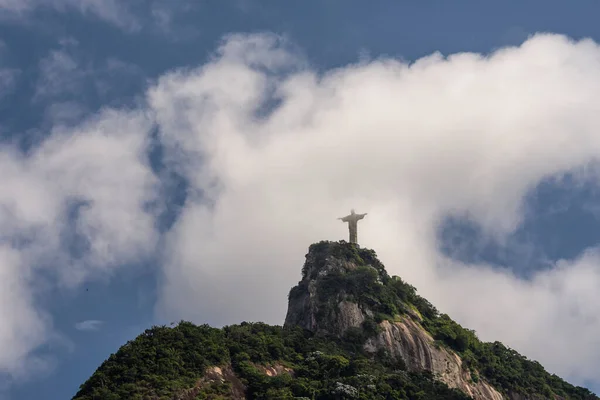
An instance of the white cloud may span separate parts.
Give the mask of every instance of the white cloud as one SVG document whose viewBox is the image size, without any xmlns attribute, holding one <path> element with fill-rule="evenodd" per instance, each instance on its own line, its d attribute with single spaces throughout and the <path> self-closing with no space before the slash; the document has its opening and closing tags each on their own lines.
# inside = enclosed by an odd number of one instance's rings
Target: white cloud
<svg viewBox="0 0 600 400">
<path fill-rule="evenodd" d="M 208 6 L 202 2 L 195 2 L 187 0 L 129 0 L 125 1 L 119 0 L 0 0 L 0 20 L 11 20 L 23 23 L 34 20 L 37 24 L 46 22 L 41 18 L 35 19 L 37 10 L 45 12 L 49 10 L 59 14 L 76 13 L 91 20 L 100 20 L 126 32 L 136 34 L 141 32 L 159 34 L 171 40 L 193 40 L 197 38 L 202 28 L 193 24 L 179 22 L 191 14 Z M 241 7 L 236 7 L 243 11 Z"/>
<path fill-rule="evenodd" d="M 5 97 L 14 91 L 17 81 L 21 72 L 19 69 L 13 68 L 8 65 L 6 61 L 8 52 L 8 48 L 5 42 L 0 39 L 0 99 L 6 98 Z"/>
<path fill-rule="evenodd" d="M 49 323 L 46 316 L 41 313 L 34 307 L 32 295 L 29 285 L 28 279 L 30 275 L 30 270 L 18 252 L 5 245 L 0 245 L 0 316 L 2 320 L 0 327 L 0 342 L 3 346 L 3 350 L 0 355 L 0 373 L 9 373 L 15 376 L 22 376 L 27 368 L 39 362 L 31 353 L 31 349 L 46 342 L 48 338 L 46 330 Z"/>
<path fill-rule="evenodd" d="M 147 133 L 151 127 L 151 119 L 142 112 L 122 112 L 107 110 L 72 130 L 56 131 L 37 151 L 30 165 L 48 181 L 53 183 L 52 188 L 59 198 L 60 204 L 64 213 L 65 202 L 73 199 L 87 203 L 80 209 L 76 225 L 76 232 L 89 240 L 89 252 L 85 258 L 85 266 L 101 269 L 117 267 L 125 260 L 133 260 L 150 255 L 157 239 L 154 227 L 154 217 L 145 205 L 154 200 L 158 182 L 149 167 L 147 157 L 148 138 Z M 77 281 L 74 271 L 69 270 L 65 279 Z M 80 268 L 77 262 L 74 267 Z"/>
<path fill-rule="evenodd" d="M 92 14 L 123 29 L 134 31 L 139 30 L 140 26 L 140 23 L 124 4 L 123 2 L 116 0 L 54 0 L 55 7 L 72 7 L 77 9 L 84 14 Z"/>
<path fill-rule="evenodd" d="M 121 89 L 119 85 L 125 80 L 129 83 L 134 82 L 141 82 L 144 78 L 144 73 L 138 66 L 113 58 L 109 58 L 103 63 L 96 63 L 88 60 L 80 54 L 77 42 L 67 38 L 60 41 L 60 48 L 52 50 L 40 62 L 35 94 L 33 100 L 38 101 L 60 98 L 66 96 L 71 99 L 75 96 L 82 98 L 94 94 L 102 99 L 110 98 L 110 94 Z M 81 114 L 83 106 L 72 101 L 62 103 L 56 110 L 56 103 L 50 103 L 48 116 L 51 120 L 60 121 L 66 111 L 69 117 L 75 110 L 75 114 Z"/>
<path fill-rule="evenodd" d="M 3 183 L 0 187 L 0 272 L 4 289 L 0 290 L 0 318 L 3 322 L 0 332 L 0 343 L 5 350 L 0 358 L 0 372 L 16 376 L 43 361 L 33 356 L 39 345 L 57 339 L 50 319 L 39 310 L 45 309 L 38 303 L 41 296 L 47 295 L 48 285 L 58 285 L 63 288 L 73 287 L 87 280 L 110 276 L 116 268 L 144 261 L 154 253 L 157 239 L 153 211 L 146 204 L 156 199 L 157 182 L 148 164 L 147 157 L 148 133 L 152 125 L 151 118 L 143 112 L 106 110 L 71 129 L 57 128 L 38 146 L 25 155 L 8 145 L 0 146 L 0 169 L 3 173 Z M 75 238 L 86 245 L 76 255 L 70 248 Z M 82 204 L 76 216 L 70 216 L 74 201 Z"/>
<path fill-rule="evenodd" d="M 20 70 L 13 68 L 2 68 L 0 71 L 0 98 L 2 98 L 9 94 L 13 92 L 18 78 L 20 74 Z"/>
<path fill-rule="evenodd" d="M 64 50 L 54 50 L 40 62 L 40 80 L 36 88 L 35 98 L 66 93 L 73 95 L 80 91 L 81 81 L 86 74 L 74 57 Z"/>
<path fill-rule="evenodd" d="M 165 38 L 176 41 L 197 39 L 201 32 L 203 27 L 198 25 L 193 25 L 181 22 L 181 18 L 186 17 L 198 11 L 207 6 L 207 3 L 199 2 L 191 2 L 184 0 L 174 0 L 167 2 L 156 0 L 148 3 L 149 7 L 149 20 L 151 23 L 145 25 L 144 28 L 150 28 L 151 32 L 160 34 Z"/>
<path fill-rule="evenodd" d="M 546 368 L 572 377 L 581 383 L 585 378 L 597 383 L 599 379 L 597 373 L 600 320 L 598 316 L 598 297 L 597 290 L 600 285 L 600 257 L 596 248 L 585 253 L 577 260 L 559 262 L 552 271 L 539 272 L 531 282 L 516 281 L 513 276 L 483 267 L 471 268 L 455 265 L 451 275 L 445 277 L 445 284 L 439 297 L 444 298 L 462 295 L 462 300 L 453 310 L 456 317 L 478 327 L 480 333 L 490 340 L 504 338 L 513 347 L 540 361 Z M 489 304 L 495 300 L 497 305 L 493 307 Z"/>
<path fill-rule="evenodd" d="M 140 23 L 136 17 L 132 14 L 128 6 L 117 0 L 0 0 L 0 8 L 5 14 L 10 13 L 18 15 L 22 15 L 38 8 L 50 8 L 60 12 L 72 11 L 76 11 L 86 15 L 91 15 L 114 25 L 122 29 L 129 31 L 136 31 L 140 29 Z"/>
<path fill-rule="evenodd" d="M 486 234 L 502 240 L 521 223 L 523 197 L 543 179 L 583 168 L 597 161 L 600 148 L 600 117 L 597 94 L 600 89 L 600 48 L 590 40 L 574 42 L 557 35 L 537 35 L 518 47 L 506 48 L 487 56 L 477 54 L 431 55 L 409 65 L 388 58 L 345 67 L 320 75 L 302 65 L 272 35 L 230 36 L 212 62 L 195 70 L 176 71 L 163 77 L 149 94 L 171 167 L 185 174 L 193 186 L 183 212 L 169 236 L 163 286 L 158 311 L 172 319 L 183 318 L 220 325 L 250 319 L 282 324 L 288 289 L 297 282 L 308 244 L 320 240 L 346 238 L 348 229 L 334 218 L 345 215 L 351 207 L 369 214 L 359 227 L 359 242 L 376 250 L 390 271 L 417 286 L 422 294 L 468 327 L 476 329 L 485 340 L 501 340 L 549 366 L 551 370 L 581 383 L 585 378 L 598 382 L 600 321 L 591 317 L 600 313 L 600 297 L 597 286 L 600 267 L 596 253 L 559 265 L 527 282 L 484 265 L 462 265 L 445 259 L 437 250 L 436 229 L 443 218 L 451 214 L 468 217 L 481 224 Z M 257 116 L 258 109 L 275 101 L 271 96 L 282 101 L 269 116 Z M 301 71 L 283 74 L 279 71 L 299 64 Z"/>
<path fill-rule="evenodd" d="M 104 321 L 96 320 L 84 320 L 86 321 L 82 321 L 75 324 L 75 329 L 82 331 L 96 331 L 100 329 L 100 328 L 104 323 Z"/>
<path fill-rule="evenodd" d="M 25 0 L 0 0 L 0 8 L 6 9 L 12 11 L 18 12 L 22 12 L 26 10 L 30 7 L 31 1 Z"/>
</svg>

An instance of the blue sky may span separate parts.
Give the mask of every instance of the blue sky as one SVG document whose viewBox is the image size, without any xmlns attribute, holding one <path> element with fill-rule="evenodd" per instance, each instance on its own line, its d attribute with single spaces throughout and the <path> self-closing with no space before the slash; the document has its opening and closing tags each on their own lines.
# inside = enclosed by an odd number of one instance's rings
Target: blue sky
<svg viewBox="0 0 600 400">
<path fill-rule="evenodd" d="M 403 276 L 439 307 L 488 340 L 501 340 L 573 382 L 600 392 L 599 336 L 597 290 L 600 263 L 596 248 L 600 240 L 596 117 L 600 31 L 596 19 L 600 6 L 590 0 L 569 4 L 557 1 L 505 2 L 360 2 L 356 1 L 284 2 L 115 1 L 36 0 L 0 2 L 0 166 L 5 182 L 0 194 L 2 292 L 0 343 L 11 354 L 0 357 L 1 394 L 8 399 L 69 399 L 108 355 L 149 326 L 185 319 L 219 326 L 251 319 L 282 324 L 288 290 L 298 280 L 305 250 L 315 240 L 345 238 L 347 231 L 334 220 L 352 207 L 369 214 L 360 227 L 359 240 L 379 253 L 390 272 Z M 449 56 L 469 51 L 480 56 Z"/>
</svg>

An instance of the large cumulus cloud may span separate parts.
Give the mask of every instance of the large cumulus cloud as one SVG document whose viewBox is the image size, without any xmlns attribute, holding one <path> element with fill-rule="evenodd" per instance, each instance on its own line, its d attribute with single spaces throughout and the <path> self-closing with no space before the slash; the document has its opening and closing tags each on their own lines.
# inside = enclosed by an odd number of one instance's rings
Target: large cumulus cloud
<svg viewBox="0 0 600 400">
<path fill-rule="evenodd" d="M 501 49 L 489 55 L 467 53 L 445 56 L 434 54 L 410 64 L 383 58 L 318 74 L 295 55 L 281 39 L 269 35 L 233 36 L 226 39 L 212 61 L 198 69 L 176 71 L 162 77 L 149 93 L 149 105 L 154 109 L 171 167 L 187 176 L 192 187 L 183 212 L 169 236 L 162 289 L 157 310 L 170 318 L 180 317 L 221 325 L 246 319 L 281 323 L 285 312 L 287 291 L 297 280 L 308 244 L 319 240 L 345 238 L 347 228 L 334 218 L 345 215 L 350 207 L 369 214 L 359 227 L 359 243 L 376 250 L 389 269 L 417 286 L 422 294 L 488 340 L 499 339 L 577 381 L 595 379 L 600 355 L 595 338 L 600 332 L 600 322 L 590 316 L 600 313 L 597 286 L 600 271 L 597 254 L 592 252 L 576 260 L 562 262 L 528 282 L 486 265 L 466 265 L 447 259 L 438 250 L 435 232 L 444 216 L 457 215 L 479 223 L 485 234 L 501 240 L 516 229 L 523 218 L 523 199 L 541 180 L 579 171 L 597 162 L 600 146 L 600 104 L 595 100 L 600 87 L 600 48 L 590 40 L 575 42 L 559 35 L 537 35 L 520 46 Z"/>
</svg>

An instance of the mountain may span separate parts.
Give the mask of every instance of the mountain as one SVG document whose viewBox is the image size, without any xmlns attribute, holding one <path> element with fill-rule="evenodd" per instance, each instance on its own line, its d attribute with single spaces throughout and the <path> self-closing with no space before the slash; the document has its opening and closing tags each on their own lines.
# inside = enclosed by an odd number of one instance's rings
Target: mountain
<svg viewBox="0 0 600 400">
<path fill-rule="evenodd" d="M 545 371 L 539 363 L 530 360 L 499 342 L 485 343 L 479 340 L 473 331 L 462 327 L 417 294 L 415 288 L 396 276 L 390 277 L 372 249 L 363 249 L 352 243 L 323 241 L 310 246 L 302 272 L 302 280 L 289 292 L 287 313 L 284 326 L 271 326 L 261 323 L 243 323 L 218 329 L 205 325 L 199 326 L 183 321 L 173 328 L 162 326 L 149 329 L 111 355 L 80 388 L 73 400 L 160 399 L 186 400 L 197 399 L 450 399 L 512 399 L 599 399 L 586 388 L 576 387 Z"/>
</svg>

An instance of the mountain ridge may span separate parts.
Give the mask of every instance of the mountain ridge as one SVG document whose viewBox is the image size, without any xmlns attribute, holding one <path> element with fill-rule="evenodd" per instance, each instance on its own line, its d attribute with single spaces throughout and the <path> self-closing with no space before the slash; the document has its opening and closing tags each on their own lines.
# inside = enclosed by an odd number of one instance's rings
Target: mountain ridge
<svg viewBox="0 0 600 400">
<path fill-rule="evenodd" d="M 302 280 L 288 292 L 288 310 L 283 327 L 247 322 L 219 329 L 182 322 L 174 328 L 156 327 L 148 330 L 110 356 L 81 387 L 73 400 L 104 399 L 259 399 L 292 398 L 337 399 L 512 399 L 599 399 L 587 389 L 574 386 L 545 371 L 539 363 L 531 361 L 499 342 L 485 343 L 478 339 L 474 331 L 463 328 L 417 293 L 415 288 L 399 278 L 389 275 L 373 250 L 361 248 L 354 243 L 323 241 L 310 245 L 302 271 Z"/>
</svg>

